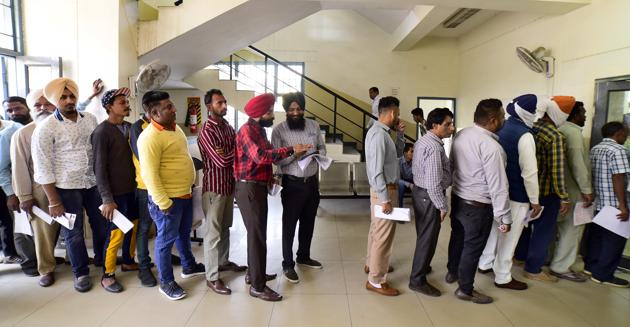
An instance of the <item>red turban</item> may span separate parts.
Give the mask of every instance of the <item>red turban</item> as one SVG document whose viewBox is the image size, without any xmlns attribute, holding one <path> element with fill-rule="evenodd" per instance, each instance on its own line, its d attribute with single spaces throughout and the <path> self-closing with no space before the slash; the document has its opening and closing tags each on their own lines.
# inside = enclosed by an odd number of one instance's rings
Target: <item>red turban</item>
<svg viewBox="0 0 630 327">
<path fill-rule="evenodd" d="M 266 93 L 261 95 L 260 95 L 253 98 L 246 104 L 244 110 L 247 115 L 251 118 L 258 118 L 262 116 L 268 112 L 275 102 L 276 98 L 273 93 Z"/>
</svg>

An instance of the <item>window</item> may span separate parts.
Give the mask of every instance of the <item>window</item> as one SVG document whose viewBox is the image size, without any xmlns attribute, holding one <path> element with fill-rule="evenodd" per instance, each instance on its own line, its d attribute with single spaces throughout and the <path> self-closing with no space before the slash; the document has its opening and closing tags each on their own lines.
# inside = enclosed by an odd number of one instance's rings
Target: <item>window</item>
<svg viewBox="0 0 630 327">
<path fill-rule="evenodd" d="M 0 99 L 4 99 L 11 95 L 17 94 L 17 79 L 16 56 L 21 54 L 22 49 L 19 8 L 20 8 L 19 1 L 15 0 L 0 0 Z"/>
</svg>

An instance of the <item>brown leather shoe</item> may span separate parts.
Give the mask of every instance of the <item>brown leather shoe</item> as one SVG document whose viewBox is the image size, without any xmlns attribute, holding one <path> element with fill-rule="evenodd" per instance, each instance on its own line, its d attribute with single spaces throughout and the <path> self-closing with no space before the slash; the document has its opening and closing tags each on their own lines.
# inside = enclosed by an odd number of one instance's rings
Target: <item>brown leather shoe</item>
<svg viewBox="0 0 630 327">
<path fill-rule="evenodd" d="M 266 285 L 262 291 L 258 291 L 254 289 L 254 288 L 250 286 L 249 292 L 250 296 L 261 299 L 261 300 L 273 302 L 281 301 L 282 300 L 282 296 L 268 287 Z"/>
<path fill-rule="evenodd" d="M 366 265 L 364 265 L 364 271 L 367 275 L 369 272 L 369 267 Z M 390 265 L 388 268 L 388 273 L 392 273 L 394 270 L 393 266 Z"/>
<path fill-rule="evenodd" d="M 225 285 L 223 281 L 220 279 L 215 280 L 217 281 L 207 281 L 206 283 L 208 287 L 218 294 L 225 295 L 230 295 L 231 293 L 231 289 Z"/>
<path fill-rule="evenodd" d="M 219 265 L 218 270 L 219 272 L 225 271 L 242 272 L 246 270 L 247 270 L 247 266 L 241 266 L 233 262 L 229 261 L 228 262 L 222 265 Z"/>
<path fill-rule="evenodd" d="M 132 263 L 134 264 L 122 264 L 121 266 L 121 270 L 124 271 L 138 271 L 139 269 L 139 265 L 136 263 Z"/>
<path fill-rule="evenodd" d="M 449 284 L 451 284 L 457 281 L 458 281 L 458 275 L 450 272 L 448 272 L 445 277 L 445 281 Z"/>
<path fill-rule="evenodd" d="M 374 287 L 368 280 L 366 283 L 366 288 L 367 290 L 375 292 L 382 295 L 389 296 L 397 296 L 401 293 L 395 288 L 390 287 L 388 283 L 383 283 L 381 284 L 381 288 Z"/>
<path fill-rule="evenodd" d="M 275 279 L 277 276 L 277 274 L 266 274 L 266 281 L 270 281 Z M 245 278 L 245 283 L 248 285 L 252 284 L 251 283 L 251 279 L 248 273 L 247 275 L 246 273 Z"/>
<path fill-rule="evenodd" d="M 441 296 L 441 292 L 436 288 L 428 282 L 424 282 L 424 283 L 417 285 L 409 283 L 409 288 L 414 291 L 417 292 L 433 297 L 437 297 Z"/>
<path fill-rule="evenodd" d="M 477 304 L 488 304 L 493 302 L 493 298 L 489 296 L 485 295 L 474 290 L 473 289 L 472 294 L 467 294 L 463 292 L 460 288 L 457 288 L 455 292 L 455 296 L 460 299 L 466 301 L 470 301 Z"/>
<path fill-rule="evenodd" d="M 51 272 L 40 277 L 39 281 L 39 285 L 42 287 L 47 287 L 53 285 L 55 281 L 54 274 L 55 273 Z"/>
<path fill-rule="evenodd" d="M 510 282 L 502 284 L 499 284 L 495 282 L 495 286 L 499 288 L 509 289 L 514 290 L 526 290 L 529 286 L 525 283 L 512 278 Z"/>
</svg>

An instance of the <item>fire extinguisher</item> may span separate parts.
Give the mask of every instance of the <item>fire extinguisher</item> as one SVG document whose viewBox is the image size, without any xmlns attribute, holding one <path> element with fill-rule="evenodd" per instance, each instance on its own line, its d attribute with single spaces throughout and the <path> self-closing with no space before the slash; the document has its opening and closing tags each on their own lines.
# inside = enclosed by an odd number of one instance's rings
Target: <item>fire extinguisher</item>
<svg viewBox="0 0 630 327">
<path fill-rule="evenodd" d="M 196 133 L 197 131 L 197 117 L 198 113 L 197 112 L 197 108 L 191 108 L 191 111 L 189 117 L 190 121 L 189 119 L 190 132 L 192 133 Z"/>
</svg>

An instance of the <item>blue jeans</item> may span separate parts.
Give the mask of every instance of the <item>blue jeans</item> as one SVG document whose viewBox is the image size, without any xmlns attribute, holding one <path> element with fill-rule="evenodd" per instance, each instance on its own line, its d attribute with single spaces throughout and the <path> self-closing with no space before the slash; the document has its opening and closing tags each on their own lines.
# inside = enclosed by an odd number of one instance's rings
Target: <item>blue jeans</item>
<svg viewBox="0 0 630 327">
<path fill-rule="evenodd" d="M 157 236 L 155 242 L 155 259 L 161 285 L 166 285 L 174 280 L 171 259 L 171 250 L 174 243 L 180 255 L 183 269 L 189 269 L 194 267 L 195 263 L 195 259 L 192 254 L 190 236 L 192 224 L 192 199 L 186 199 L 172 198 L 173 204 L 168 213 L 164 213 L 152 200 L 149 195 L 149 211 L 151 216 L 157 227 Z"/>
<path fill-rule="evenodd" d="M 614 277 L 614 273 L 622 257 L 626 242 L 625 238 L 606 229 L 594 223 L 590 225 L 590 231 L 588 235 L 587 255 L 584 259 L 585 263 L 585 269 L 591 271 L 593 277 L 600 281 L 611 281 Z"/>
<path fill-rule="evenodd" d="M 398 182 L 399 187 L 398 188 L 398 193 L 399 207 L 403 207 L 404 196 L 405 194 L 405 190 L 410 189 L 406 187 L 405 183 L 401 178 Z"/>
<path fill-rule="evenodd" d="M 83 276 L 89 274 L 87 249 L 86 249 L 83 229 L 84 221 L 83 208 L 88 215 L 90 224 L 92 230 L 93 246 L 95 257 L 94 256 L 95 263 L 99 263 L 103 264 L 104 260 L 103 255 L 107 229 L 108 224 L 98 208 L 102 203 L 101 198 L 95 186 L 89 189 L 56 189 L 59 195 L 66 212 L 76 214 L 76 220 L 72 230 L 61 227 L 66 244 L 67 253 L 71 263 L 73 274 L 77 277 Z"/>
<path fill-rule="evenodd" d="M 534 274 L 540 273 L 547 257 L 549 248 L 556 235 L 557 219 L 561 202 L 559 197 L 555 195 L 549 195 L 540 197 L 540 204 L 544 209 L 540 217 L 529 224 L 529 227 L 524 229 L 519 240 L 514 257 L 518 260 L 525 261 L 524 271 Z"/>
<path fill-rule="evenodd" d="M 149 213 L 148 202 L 148 194 L 147 190 L 141 189 L 136 189 L 136 197 L 138 208 L 138 215 L 139 219 L 136 237 L 137 257 L 140 270 L 141 269 L 151 269 L 151 259 L 149 255 L 149 250 L 148 245 L 150 228 L 153 223 L 151 216 Z"/>
</svg>

